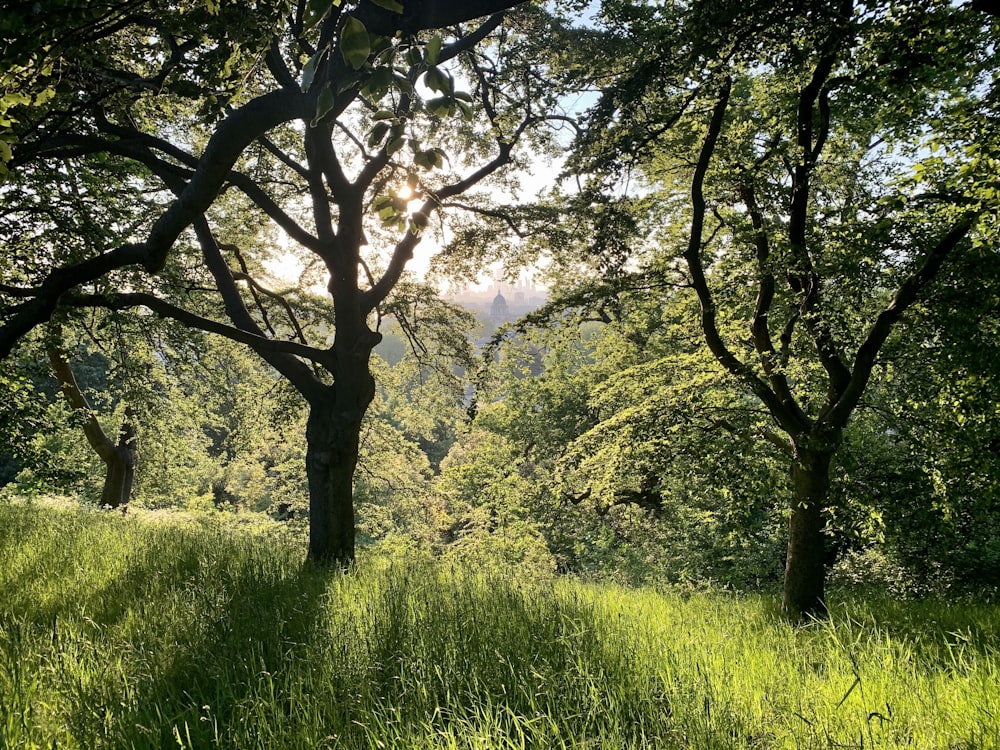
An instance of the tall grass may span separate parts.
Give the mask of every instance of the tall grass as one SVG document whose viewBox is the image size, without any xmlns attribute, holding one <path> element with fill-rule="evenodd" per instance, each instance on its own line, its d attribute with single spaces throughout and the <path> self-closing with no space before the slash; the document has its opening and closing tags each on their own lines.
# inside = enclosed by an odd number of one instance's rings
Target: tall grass
<svg viewBox="0 0 1000 750">
<path fill-rule="evenodd" d="M 795 628 L 782 620 L 772 599 L 711 593 L 688 595 L 455 569 L 424 559 L 368 553 L 349 576 L 303 566 L 300 546 L 278 536 L 204 525 L 161 523 L 91 512 L 0 504 L 0 748 L 565 748 L 1000 748 L 1000 611 L 995 607 L 846 600 L 835 604 L 831 621 Z"/>
</svg>

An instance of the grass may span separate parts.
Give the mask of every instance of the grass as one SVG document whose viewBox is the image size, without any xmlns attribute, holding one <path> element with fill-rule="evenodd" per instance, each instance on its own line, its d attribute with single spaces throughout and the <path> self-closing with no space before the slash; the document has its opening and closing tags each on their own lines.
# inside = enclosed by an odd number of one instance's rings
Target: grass
<svg viewBox="0 0 1000 750">
<path fill-rule="evenodd" d="M 273 533 L 11 504 L 0 505 L 0 749 L 11 748 L 824 748 L 1000 748 L 1000 608 L 848 599 L 834 603 L 831 621 L 795 628 L 782 621 L 773 599 L 716 593 L 684 594 L 589 584 L 571 579 L 537 580 L 453 569 L 432 561 L 369 553 L 349 576 L 303 566 L 300 546 Z"/>
</svg>

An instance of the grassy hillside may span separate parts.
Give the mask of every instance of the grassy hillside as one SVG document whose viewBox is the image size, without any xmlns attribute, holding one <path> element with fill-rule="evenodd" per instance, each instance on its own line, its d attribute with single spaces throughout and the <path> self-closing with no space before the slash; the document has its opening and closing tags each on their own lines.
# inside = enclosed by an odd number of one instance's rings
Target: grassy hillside
<svg viewBox="0 0 1000 750">
<path fill-rule="evenodd" d="M 752 748 L 1000 748 L 1000 607 L 849 601 L 834 603 L 832 623 L 793 628 L 780 620 L 772 600 L 712 593 L 689 595 L 591 585 L 573 580 L 522 581 L 511 575 L 452 569 L 427 560 L 369 553 L 349 577 L 302 566 L 302 549 L 274 532 L 0 503 L 0 748 L 375 748 Z"/>
</svg>

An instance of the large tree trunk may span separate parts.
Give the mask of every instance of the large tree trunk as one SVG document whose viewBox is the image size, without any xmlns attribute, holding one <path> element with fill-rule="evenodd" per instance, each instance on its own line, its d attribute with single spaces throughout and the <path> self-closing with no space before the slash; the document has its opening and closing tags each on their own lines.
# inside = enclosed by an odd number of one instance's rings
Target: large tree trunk
<svg viewBox="0 0 1000 750">
<path fill-rule="evenodd" d="M 355 522 L 353 498 L 353 480 L 358 459 L 361 425 L 367 409 L 374 397 L 375 383 L 368 366 L 369 349 L 364 349 L 362 354 L 352 352 L 347 356 L 339 357 L 335 383 L 322 398 L 311 398 L 307 430 L 307 446 L 306 465 L 309 491 L 310 521 L 309 558 L 314 561 L 346 568 L 353 564 L 355 556 Z"/>
<path fill-rule="evenodd" d="M 791 473 L 793 488 L 793 496 L 789 524 L 789 533 L 782 606 L 784 611 L 795 619 L 826 615 L 825 592 L 826 558 L 824 546 L 825 528 L 824 511 L 829 493 L 830 479 L 829 473 L 833 450 L 828 445 L 819 449 L 796 447 Z"/>
</svg>

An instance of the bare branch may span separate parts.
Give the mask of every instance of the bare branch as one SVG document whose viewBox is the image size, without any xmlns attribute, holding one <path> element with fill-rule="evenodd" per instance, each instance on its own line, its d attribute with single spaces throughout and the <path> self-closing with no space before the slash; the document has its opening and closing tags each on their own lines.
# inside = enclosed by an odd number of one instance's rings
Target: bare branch
<svg viewBox="0 0 1000 750">
<path fill-rule="evenodd" d="M 236 328 L 250 335 L 244 342 L 248 344 L 283 375 L 309 400 L 319 396 L 325 392 L 325 385 L 305 364 L 291 356 L 281 348 L 275 348 L 269 343 L 279 343 L 265 337 L 246 307 L 240 295 L 238 287 L 206 220 L 201 216 L 193 225 L 207 266 L 214 279 L 228 316 Z M 330 352 L 304 347 L 310 354 L 306 356 L 330 369 Z M 270 344 L 255 346 L 255 342 L 262 339 Z M 297 347 L 303 346 L 295 342 L 279 342 L 283 345 L 291 344 Z"/>
</svg>

